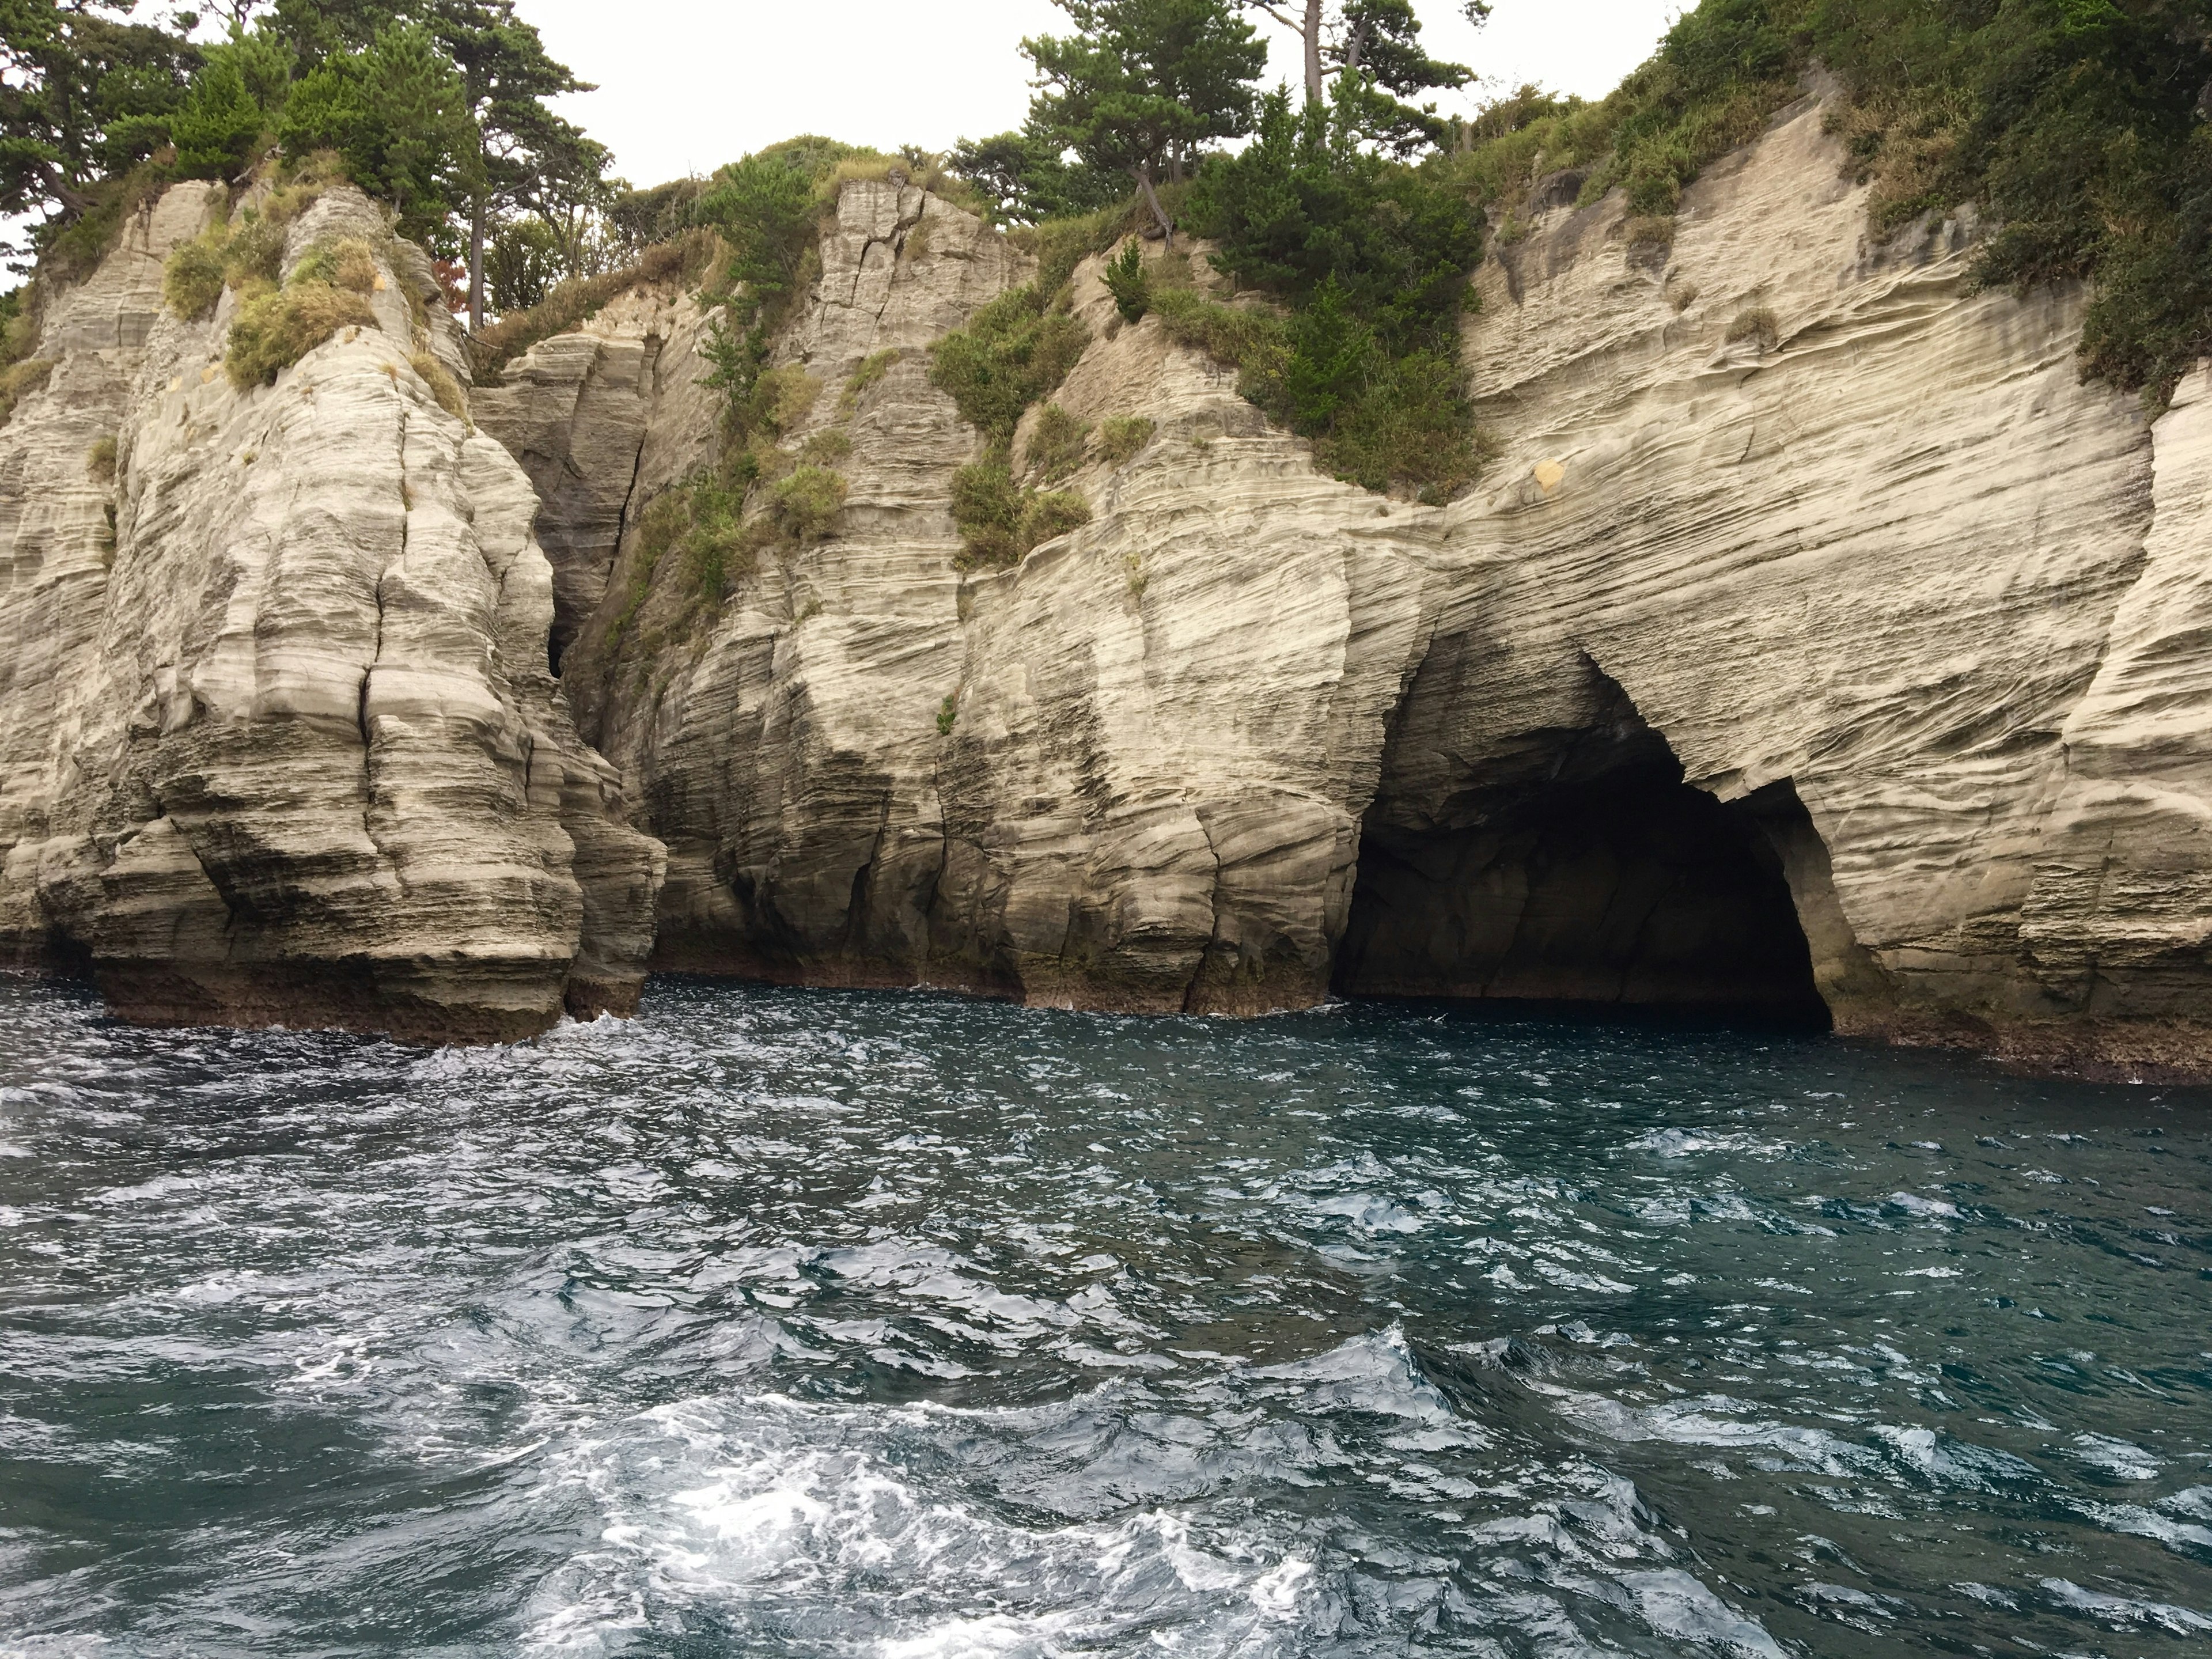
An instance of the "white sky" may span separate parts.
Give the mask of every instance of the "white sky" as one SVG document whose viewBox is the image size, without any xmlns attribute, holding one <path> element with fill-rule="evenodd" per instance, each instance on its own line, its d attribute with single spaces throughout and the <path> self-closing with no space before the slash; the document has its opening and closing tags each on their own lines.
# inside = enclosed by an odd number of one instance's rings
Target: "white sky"
<svg viewBox="0 0 2212 1659">
<path fill-rule="evenodd" d="M 1027 108 L 1029 66 L 1018 50 L 1024 35 L 1065 31 L 1068 19 L 1048 0 L 963 0 L 935 8 L 906 0 L 519 0 L 519 11 L 538 27 L 552 53 L 600 89 L 559 100 L 564 112 L 613 149 L 617 171 L 639 186 L 713 168 L 768 143 L 805 131 L 890 149 L 908 142 L 935 150 L 1018 125 Z M 1479 31 L 1466 24 L 1456 0 L 1415 0 L 1431 53 L 1473 66 L 1480 80 L 1464 93 L 1437 95 L 1444 113 L 1468 113 L 1476 102 L 1532 81 L 1556 92 L 1601 97 L 1650 53 L 1685 0 L 1496 0 L 1491 20 Z M 1270 80 L 1297 78 L 1297 49 L 1287 32 L 1258 16 L 1272 51 Z M 19 223 L 0 220 L 0 238 L 13 237 Z M 0 270 L 0 290 L 16 280 Z"/>
<path fill-rule="evenodd" d="M 551 52 L 601 89 L 562 100 L 562 111 L 614 150 L 617 171 L 640 186 L 714 167 L 761 146 L 805 131 L 890 149 L 908 142 L 935 150 L 1018 125 L 1030 94 L 1018 42 L 1025 35 L 1066 31 L 1067 17 L 1047 0 L 961 0 L 943 7 L 883 0 L 519 0 L 519 11 L 538 27 Z M 1554 91 L 1601 97 L 1650 53 L 1682 0 L 1498 0 L 1485 28 L 1470 28 L 1453 0 L 1415 0 L 1431 54 L 1471 65 L 1488 85 L 1468 89 L 1481 97 L 1534 81 Z M 1297 77 L 1297 46 L 1288 33 L 1257 16 L 1272 51 L 1271 79 Z M 1440 95 L 1443 112 L 1468 112 L 1474 101 L 1463 94 Z"/>
</svg>

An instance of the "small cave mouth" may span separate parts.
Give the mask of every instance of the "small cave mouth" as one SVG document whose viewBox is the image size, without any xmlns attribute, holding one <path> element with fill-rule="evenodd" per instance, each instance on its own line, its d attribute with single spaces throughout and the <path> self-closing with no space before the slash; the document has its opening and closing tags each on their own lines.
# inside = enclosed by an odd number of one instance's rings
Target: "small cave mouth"
<svg viewBox="0 0 2212 1659">
<path fill-rule="evenodd" d="M 1728 804 L 1688 784 L 1672 750 L 1617 690 L 1616 715 L 1598 730 L 1545 734 L 1503 777 L 1467 792 L 1443 815 L 1413 813 L 1390 798 L 1389 773 L 1364 825 L 1346 931 L 1337 957 L 1334 988 L 1346 997 L 1443 998 L 1518 1012 L 1638 1013 L 1825 1030 L 1832 1024 L 1778 849 L 1813 826 L 1787 781 Z"/>
</svg>

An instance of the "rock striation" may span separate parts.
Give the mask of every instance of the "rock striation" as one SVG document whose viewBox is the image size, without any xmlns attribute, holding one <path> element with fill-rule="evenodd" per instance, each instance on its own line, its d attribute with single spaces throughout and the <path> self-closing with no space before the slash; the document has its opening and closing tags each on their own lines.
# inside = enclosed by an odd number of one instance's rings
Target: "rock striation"
<svg viewBox="0 0 2212 1659">
<path fill-rule="evenodd" d="M 1003 571 L 955 572 L 947 480 L 981 445 L 925 376 L 926 343 L 1028 269 L 967 215 L 896 184 L 848 187 L 816 296 L 781 349 L 830 389 L 806 428 L 848 424 L 853 500 L 833 540 L 765 562 L 726 604 L 574 660 L 565 678 L 671 860 L 657 961 L 810 982 L 936 984 L 1073 1007 L 1258 1012 L 1343 991 L 1748 1008 L 1899 1040 L 1963 1042 L 2036 1062 L 2142 1076 L 2210 1066 L 2203 633 L 2208 392 L 2201 374 L 2154 424 L 2133 398 L 2080 382 L 2072 360 L 2081 296 L 1971 292 L 1966 216 L 1879 243 L 1813 96 L 1689 191 L 1668 244 L 1637 236 L 1618 196 L 1577 210 L 1575 179 L 1479 272 L 1464 345 L 1498 457 L 1476 489 L 1444 509 L 1375 497 L 1316 474 L 1304 444 L 1260 420 L 1220 369 L 1145 323 L 1121 328 L 1091 266 L 1074 290 L 1094 341 L 1055 398 L 1081 421 L 1142 416 L 1154 433 L 1133 459 L 1078 472 L 1093 521 Z M 678 325 L 658 345 L 662 386 L 605 475 L 634 474 L 592 640 L 638 588 L 641 514 L 712 442 Z M 840 412 L 835 390 L 867 354 L 899 348 L 893 373 Z M 550 341 L 517 380 L 546 378 L 568 345 Z M 570 534 L 550 493 L 540 537 Z"/>
<path fill-rule="evenodd" d="M 544 1028 L 562 1014 L 634 1006 L 650 943 L 659 849 L 624 819 L 617 773 L 579 740 L 547 665 L 553 573 L 532 531 L 538 501 L 504 447 L 441 406 L 410 355 L 462 362 L 449 318 L 409 299 L 435 289 L 428 264 L 354 191 L 329 191 L 289 227 L 286 269 L 324 240 L 357 235 L 378 248 L 373 326 L 346 327 L 266 386 L 236 392 L 220 367 L 235 292 L 206 321 L 183 322 L 161 308 L 162 259 L 222 205 L 215 186 L 173 187 L 84 285 L 49 300 L 36 352 L 56 364 L 43 392 L 22 401 L 0 439 L 0 941 L 17 958 L 62 957 L 88 962 L 116 1012 L 142 1021 L 342 1025 L 434 1040 L 506 1038 Z"/>
<path fill-rule="evenodd" d="M 1034 268 L 988 225 L 900 178 L 847 185 L 774 365 L 796 389 L 781 441 L 843 475 L 846 502 L 823 537 L 757 537 L 711 574 L 669 529 L 721 442 L 696 297 L 641 286 L 475 392 L 473 435 L 392 356 L 404 308 L 240 398 L 211 369 L 225 320 L 180 325 L 154 303 L 160 256 L 210 205 L 173 191 L 94 280 L 48 314 L 53 378 L 1 434 L 4 937 L 88 953 L 120 1009 L 150 1018 L 329 1018 L 435 1034 L 495 1035 L 627 999 L 649 965 L 818 984 L 936 986 L 1067 1007 L 1252 1013 L 1361 993 L 1740 1010 L 2102 1074 L 2212 1074 L 2212 371 L 2199 370 L 2159 416 L 2075 373 L 2081 295 L 1974 292 L 1969 215 L 1875 242 L 1815 93 L 1690 188 L 1667 241 L 1563 175 L 1478 272 L 1463 346 L 1495 457 L 1477 486 L 1444 507 L 1383 498 L 1330 479 L 1155 318 L 1122 325 L 1091 261 L 1071 292 L 1092 341 L 1054 398 L 1074 422 L 1141 434 L 1133 448 L 1092 443 L 1070 477 L 1091 519 L 1005 568 L 963 568 L 951 487 L 984 442 L 928 379 L 929 346 Z M 121 466 L 112 490 L 81 458 L 112 430 Z"/>
</svg>

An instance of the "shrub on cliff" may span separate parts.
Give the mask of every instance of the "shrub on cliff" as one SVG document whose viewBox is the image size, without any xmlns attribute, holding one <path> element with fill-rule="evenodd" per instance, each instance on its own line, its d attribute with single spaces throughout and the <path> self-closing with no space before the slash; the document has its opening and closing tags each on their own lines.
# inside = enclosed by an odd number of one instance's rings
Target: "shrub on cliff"
<svg viewBox="0 0 2212 1659">
<path fill-rule="evenodd" d="M 819 465 L 802 464 L 772 486 L 769 493 L 769 513 L 775 524 L 790 540 L 803 545 L 820 539 L 828 531 L 846 503 L 848 482 L 841 473 Z"/>
<path fill-rule="evenodd" d="M 212 313 L 226 287 L 226 240 L 218 228 L 175 247 L 164 264 L 163 297 L 169 310 L 182 320 L 193 320 Z"/>
<path fill-rule="evenodd" d="M 1638 215 L 1671 215 L 1684 187 L 1712 159 L 1756 137 L 1773 112 L 1801 94 L 1806 69 L 1823 64 L 1841 80 L 1846 97 L 1831 106 L 1828 123 L 1847 144 L 1877 235 L 1972 202 L 1995 227 L 1973 260 L 1974 282 L 2019 288 L 2085 278 L 2092 288 L 2080 351 L 2082 371 L 2161 404 L 2191 362 L 2212 351 L 2212 31 L 2199 0 L 1706 0 L 1675 22 L 1656 55 L 1601 102 L 1549 99 L 1532 88 L 1493 106 L 1462 133 L 1462 151 L 1431 164 L 1510 221 L 1536 176 L 1580 173 L 1578 201 L 1590 204 L 1618 184 Z"/>
<path fill-rule="evenodd" d="M 295 364 L 340 329 L 349 325 L 373 326 L 375 319 L 366 300 L 356 292 L 313 280 L 256 294 L 244 302 L 231 326 L 224 370 L 234 386 L 242 392 L 258 384 L 273 384 L 280 371 Z"/>
<path fill-rule="evenodd" d="M 1366 145 L 1355 82 L 1344 79 L 1332 104 L 1310 103 L 1295 112 L 1285 91 L 1264 100 L 1257 138 L 1238 156 L 1216 159 L 1201 176 L 1189 206 L 1194 223 L 1219 244 L 1210 258 L 1216 270 L 1284 301 L 1289 315 L 1280 321 L 1190 295 L 1152 297 L 1171 332 L 1241 368 L 1243 395 L 1314 443 L 1316 460 L 1340 477 L 1376 490 L 1403 484 L 1432 502 L 1446 499 L 1472 477 L 1480 455 L 1458 365 L 1458 319 L 1469 272 L 1481 249 L 1481 228 L 1464 193 L 1435 175 L 1388 161 Z"/>
<path fill-rule="evenodd" d="M 1120 254 L 1104 266 L 1101 276 L 1124 323 L 1139 322 L 1147 311 L 1151 302 L 1150 283 L 1143 264 L 1141 244 L 1133 238 L 1125 244 Z"/>
<path fill-rule="evenodd" d="M 1057 388 L 1089 342 L 1089 330 L 1033 283 L 999 296 L 975 313 L 966 328 L 947 334 L 932 345 L 931 381 L 951 396 L 964 417 L 994 442 L 1007 442 L 1026 408 Z"/>
<path fill-rule="evenodd" d="M 953 478 L 951 507 L 963 536 L 963 549 L 955 563 L 963 569 L 1011 566 L 1040 544 L 1090 522 L 1091 510 L 1081 495 L 1070 491 L 1042 491 L 1017 483 L 1002 452 L 994 451 L 981 460 L 960 469 Z"/>
</svg>

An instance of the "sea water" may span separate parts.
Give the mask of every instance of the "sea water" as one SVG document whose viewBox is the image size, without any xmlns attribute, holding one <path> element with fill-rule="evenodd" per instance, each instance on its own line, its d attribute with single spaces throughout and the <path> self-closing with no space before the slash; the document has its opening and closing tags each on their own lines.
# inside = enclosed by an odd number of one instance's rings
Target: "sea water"
<svg viewBox="0 0 2212 1659">
<path fill-rule="evenodd" d="M 84 991 L 0 981 L 0 1651 L 11 1655 L 992 1655 L 2192 1653 L 2212 1651 L 2212 1097 L 2024 1079 L 1972 1060 L 1775 1033 L 1501 1019 L 1378 1004 L 1250 1021 L 1079 1016 L 928 997 L 656 981 L 637 1020 L 574 1024 L 520 1046 L 433 1052 L 327 1034 L 136 1030 L 106 1020 Z"/>
</svg>

